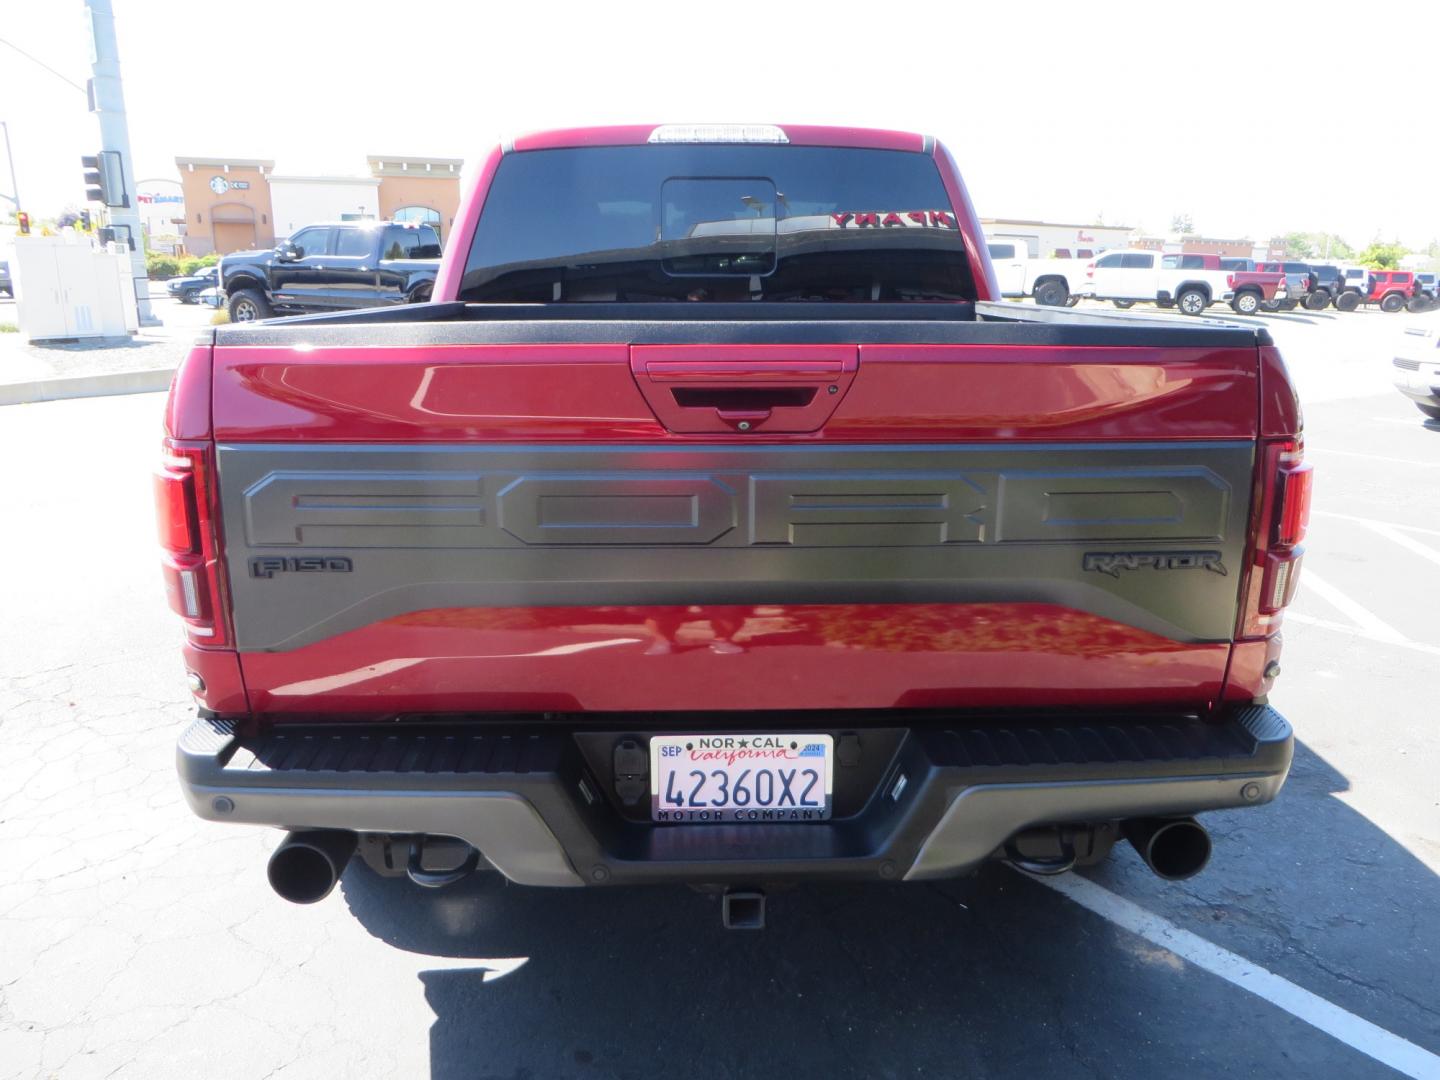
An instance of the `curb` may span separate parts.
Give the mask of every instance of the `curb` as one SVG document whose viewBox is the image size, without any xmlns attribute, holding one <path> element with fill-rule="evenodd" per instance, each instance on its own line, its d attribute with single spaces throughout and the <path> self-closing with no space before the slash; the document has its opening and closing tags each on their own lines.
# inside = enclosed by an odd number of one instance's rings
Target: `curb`
<svg viewBox="0 0 1440 1080">
<path fill-rule="evenodd" d="M 161 368 L 52 378 L 0 385 L 0 406 L 89 397 L 136 394 L 168 390 L 175 368 Z"/>
</svg>

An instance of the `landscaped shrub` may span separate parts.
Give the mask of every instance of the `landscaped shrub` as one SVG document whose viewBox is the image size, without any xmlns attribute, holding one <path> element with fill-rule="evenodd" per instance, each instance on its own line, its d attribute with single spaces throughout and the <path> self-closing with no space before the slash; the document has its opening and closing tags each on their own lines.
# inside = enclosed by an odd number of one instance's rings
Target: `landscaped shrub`
<svg viewBox="0 0 1440 1080">
<path fill-rule="evenodd" d="M 177 276 L 180 272 L 179 261 L 173 256 L 161 253 L 147 253 L 146 258 L 147 276 L 152 279 L 162 280 Z"/>
</svg>

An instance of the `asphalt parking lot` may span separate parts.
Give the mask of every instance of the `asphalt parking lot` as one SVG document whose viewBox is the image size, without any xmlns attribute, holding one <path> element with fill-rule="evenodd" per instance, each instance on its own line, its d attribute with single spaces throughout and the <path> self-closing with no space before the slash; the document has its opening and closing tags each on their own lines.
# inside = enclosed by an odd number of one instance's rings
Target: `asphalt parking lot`
<svg viewBox="0 0 1440 1080">
<path fill-rule="evenodd" d="M 0 546 L 0 1078 L 607 1077 L 865 1076 L 1440 1076 L 1440 681 L 1440 431 L 1390 387 L 1390 360 L 1400 328 L 1425 316 L 1323 313 L 1266 316 L 1306 399 L 1307 449 L 1319 472 L 1301 595 L 1287 622 L 1284 670 L 1272 701 L 1294 722 L 1300 742 L 1289 784 L 1272 806 L 1208 816 L 1216 853 L 1205 873 L 1179 885 L 1156 880 L 1125 846 L 1104 867 L 1045 883 L 996 864 L 970 879 L 931 885 L 803 887 L 772 896 L 765 933 L 726 933 L 713 898 L 681 889 L 535 891 L 480 878 L 432 893 L 352 867 L 334 894 L 313 908 L 290 907 L 269 892 L 263 865 L 279 834 L 199 822 L 182 806 L 173 775 L 173 741 L 191 712 L 154 552 L 149 472 L 159 444 L 160 394 L 57 402 L 0 409 L 0 454 L 10 501 Z"/>
</svg>

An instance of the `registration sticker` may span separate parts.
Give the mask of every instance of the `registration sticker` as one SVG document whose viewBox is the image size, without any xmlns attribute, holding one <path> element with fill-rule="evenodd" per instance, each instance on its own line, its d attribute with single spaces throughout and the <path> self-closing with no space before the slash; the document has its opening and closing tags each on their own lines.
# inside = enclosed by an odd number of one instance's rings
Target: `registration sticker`
<svg viewBox="0 0 1440 1080">
<path fill-rule="evenodd" d="M 661 735 L 650 738 L 651 811 L 653 821 L 679 823 L 779 823 L 823 821 L 830 818 L 833 789 L 833 737 L 828 734 L 760 734 Z"/>
</svg>

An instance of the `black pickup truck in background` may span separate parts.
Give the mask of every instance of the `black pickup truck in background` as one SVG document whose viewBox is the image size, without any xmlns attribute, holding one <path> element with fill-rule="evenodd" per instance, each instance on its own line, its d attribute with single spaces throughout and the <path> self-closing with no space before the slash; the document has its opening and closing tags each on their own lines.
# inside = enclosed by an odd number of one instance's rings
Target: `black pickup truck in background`
<svg viewBox="0 0 1440 1080">
<path fill-rule="evenodd" d="M 293 314 L 388 306 L 429 301 L 438 270 L 441 251 L 439 237 L 432 226 L 370 221 L 314 224 L 301 229 L 271 250 L 232 253 L 220 262 L 220 283 L 232 322 L 249 322 L 279 314 Z"/>
</svg>

